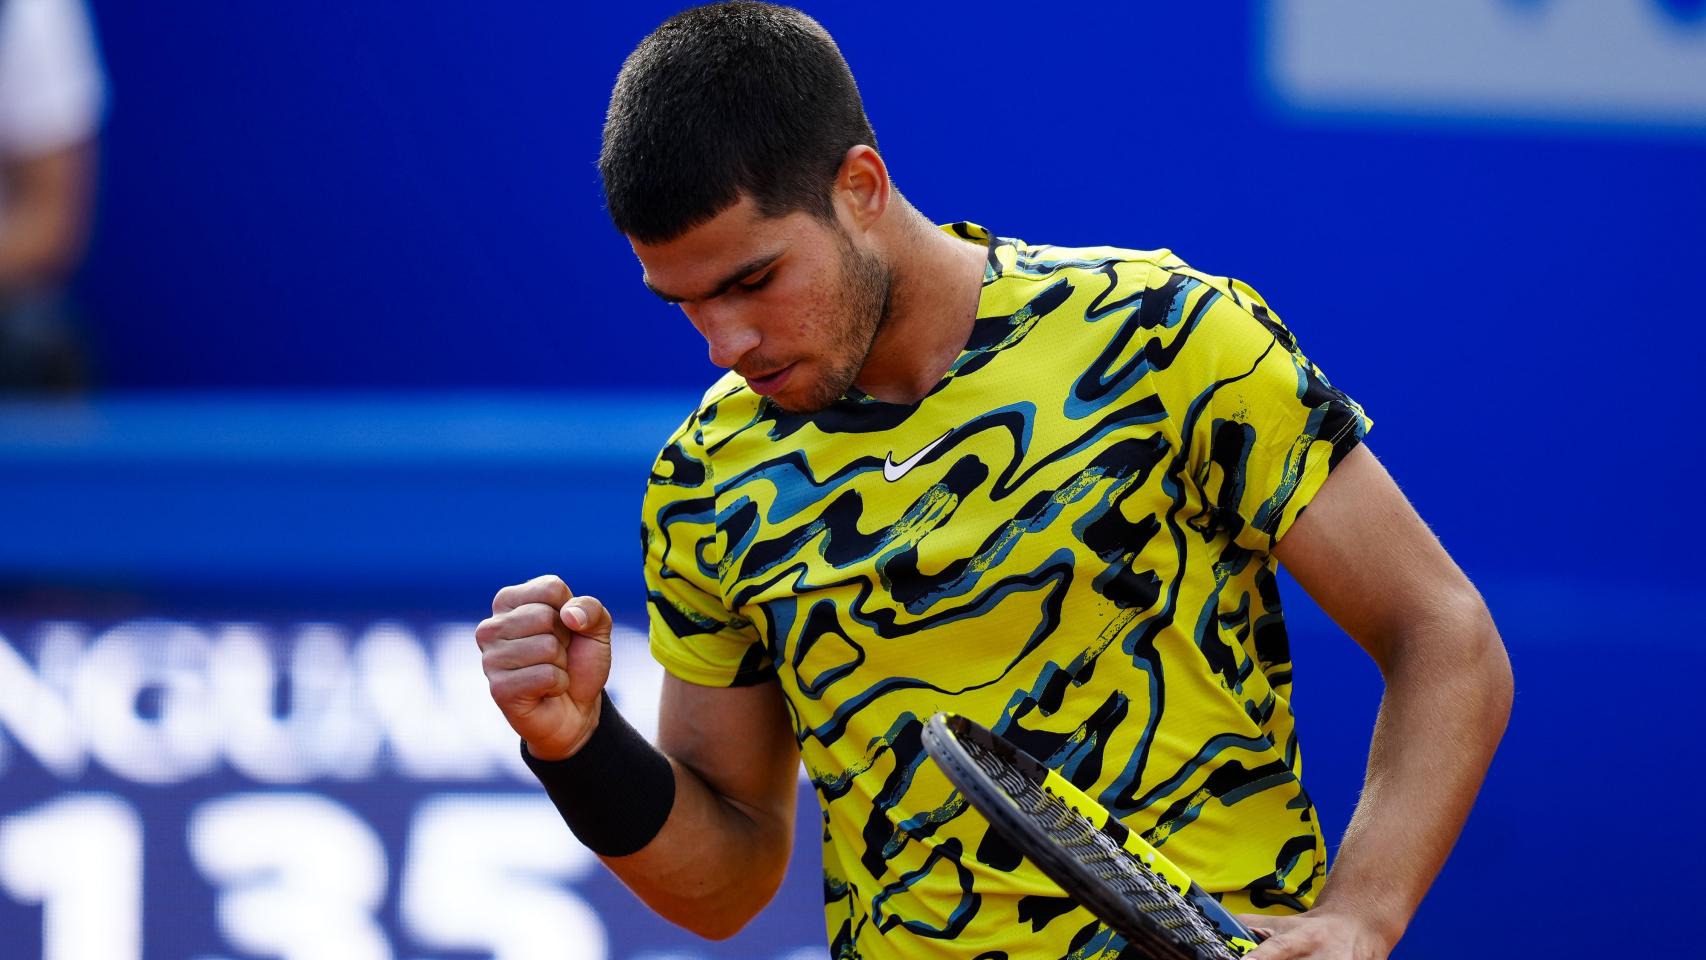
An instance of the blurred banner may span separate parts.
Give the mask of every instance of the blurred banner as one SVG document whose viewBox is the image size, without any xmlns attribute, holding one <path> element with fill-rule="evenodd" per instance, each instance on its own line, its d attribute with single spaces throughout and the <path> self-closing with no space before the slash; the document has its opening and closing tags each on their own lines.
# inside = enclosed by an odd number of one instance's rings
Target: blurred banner
<svg viewBox="0 0 1706 960">
<path fill-rule="evenodd" d="M 6 955 L 103 960 L 149 957 L 273 956 L 296 959 L 478 956 L 501 958 L 716 957 L 821 958 L 822 913 L 809 882 L 736 942 L 710 945 L 653 919 L 573 837 L 520 760 L 516 740 L 488 699 L 470 623 L 276 624 L 141 620 L 107 624 L 76 622 L 0 623 L 0 784 L 0 892 L 0 927 Z M 611 695 L 643 732 L 653 733 L 660 672 L 631 628 L 619 629 Z"/>
<path fill-rule="evenodd" d="M 1435 122 L 1512 119 L 1588 126 L 1584 132 L 1620 134 L 1706 130 L 1706 6 L 1694 0 L 1432 0 L 1426 3 L 1371 4 L 1354 0 L 1271 0 L 1268 15 L 1269 70 L 1278 95 L 1286 102 L 1304 110 L 1431 120 Z"/>
</svg>

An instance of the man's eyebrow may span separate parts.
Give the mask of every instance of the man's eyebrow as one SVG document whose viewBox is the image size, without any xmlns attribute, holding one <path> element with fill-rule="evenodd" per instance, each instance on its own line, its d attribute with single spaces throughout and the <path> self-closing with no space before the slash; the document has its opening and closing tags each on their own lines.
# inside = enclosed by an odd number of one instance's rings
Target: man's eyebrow
<svg viewBox="0 0 1706 960">
<path fill-rule="evenodd" d="M 757 256 L 729 272 L 712 291 L 700 297 L 684 297 L 669 293 L 656 287 L 647 276 L 642 275 L 642 281 L 647 288 L 667 303 L 676 304 L 692 301 L 710 300 L 722 295 L 742 279 L 772 264 L 782 256 L 783 250 Z"/>
</svg>

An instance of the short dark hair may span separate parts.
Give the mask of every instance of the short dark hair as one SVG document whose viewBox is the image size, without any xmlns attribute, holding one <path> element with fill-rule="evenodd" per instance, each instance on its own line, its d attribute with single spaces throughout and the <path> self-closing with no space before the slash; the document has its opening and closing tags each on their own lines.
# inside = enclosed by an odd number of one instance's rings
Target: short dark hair
<svg viewBox="0 0 1706 960">
<path fill-rule="evenodd" d="M 827 221 L 833 220 L 832 183 L 848 149 L 876 143 L 852 74 L 834 41 L 819 23 L 796 9 L 755 2 L 728 2 L 693 8 L 673 16 L 642 41 L 625 61 L 614 87 L 604 128 L 600 167 L 608 210 L 618 230 L 645 243 L 666 242 L 709 220 L 737 201 L 741 193 L 752 195 L 763 215 L 774 218 L 800 209 Z"/>
</svg>

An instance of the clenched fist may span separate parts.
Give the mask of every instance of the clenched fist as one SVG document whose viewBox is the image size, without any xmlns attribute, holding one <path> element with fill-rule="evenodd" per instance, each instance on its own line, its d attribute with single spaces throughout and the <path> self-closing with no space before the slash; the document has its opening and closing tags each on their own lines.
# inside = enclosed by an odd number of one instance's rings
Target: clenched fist
<svg viewBox="0 0 1706 960">
<path fill-rule="evenodd" d="M 589 596 L 576 597 L 559 576 L 549 575 L 501 589 L 493 599 L 492 616 L 478 625 L 474 635 L 482 651 L 483 667 L 493 699 L 535 758 L 558 761 L 578 751 L 599 723 L 602 690 L 610 673 L 612 620 L 601 602 Z"/>
</svg>

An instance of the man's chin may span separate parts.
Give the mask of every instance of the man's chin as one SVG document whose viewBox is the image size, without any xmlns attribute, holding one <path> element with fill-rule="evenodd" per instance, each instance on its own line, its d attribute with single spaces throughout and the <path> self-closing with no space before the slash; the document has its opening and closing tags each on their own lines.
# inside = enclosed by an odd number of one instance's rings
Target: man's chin
<svg viewBox="0 0 1706 960">
<path fill-rule="evenodd" d="M 830 407 L 842 396 L 845 391 L 830 392 L 820 389 L 814 391 L 797 389 L 780 391 L 767 399 L 774 404 L 790 414 L 799 415 L 806 415 L 818 413 Z M 804 387 L 804 384 L 794 384 L 795 387 Z"/>
<path fill-rule="evenodd" d="M 790 414 L 799 415 L 815 414 L 831 407 L 853 387 L 854 378 L 845 374 L 837 375 L 841 371 L 832 371 L 831 376 L 825 379 L 813 379 L 803 376 L 807 371 L 799 369 L 791 382 L 784 384 L 783 388 L 766 399 Z"/>
<path fill-rule="evenodd" d="M 768 398 L 772 403 L 788 413 L 796 415 L 807 415 L 820 412 L 833 404 L 834 399 L 819 401 L 815 398 L 807 398 L 803 400 L 796 398 L 785 398 L 780 395 L 774 395 Z"/>
</svg>

